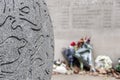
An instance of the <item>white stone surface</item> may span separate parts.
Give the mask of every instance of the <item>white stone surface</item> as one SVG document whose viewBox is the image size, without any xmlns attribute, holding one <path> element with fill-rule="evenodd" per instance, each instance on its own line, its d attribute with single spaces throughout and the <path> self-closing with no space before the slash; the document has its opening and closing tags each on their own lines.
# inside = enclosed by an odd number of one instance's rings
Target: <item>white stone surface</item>
<svg viewBox="0 0 120 80">
<path fill-rule="evenodd" d="M 52 67 L 53 59 L 53 52 L 54 46 L 53 41 L 54 43 L 53 36 L 53 28 L 48 11 L 46 4 L 44 1 L 45 0 L 0 0 L 0 80 L 50 80 L 51 76 Z"/>
</svg>

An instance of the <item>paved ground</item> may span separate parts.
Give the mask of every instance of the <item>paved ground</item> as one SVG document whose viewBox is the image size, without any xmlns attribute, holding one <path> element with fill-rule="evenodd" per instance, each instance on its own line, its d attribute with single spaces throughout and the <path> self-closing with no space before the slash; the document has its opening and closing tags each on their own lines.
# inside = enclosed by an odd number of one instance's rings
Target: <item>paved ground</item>
<svg viewBox="0 0 120 80">
<path fill-rule="evenodd" d="M 98 76 L 84 75 L 53 75 L 52 78 L 52 80 L 119 80 L 117 79 L 116 79 L 113 77 L 102 76 Z"/>
</svg>

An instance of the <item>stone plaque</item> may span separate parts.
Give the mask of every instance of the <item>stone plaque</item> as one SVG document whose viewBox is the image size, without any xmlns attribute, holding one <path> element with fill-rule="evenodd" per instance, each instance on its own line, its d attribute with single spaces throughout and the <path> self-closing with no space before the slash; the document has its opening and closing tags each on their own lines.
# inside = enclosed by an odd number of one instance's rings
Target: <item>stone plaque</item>
<svg viewBox="0 0 120 80">
<path fill-rule="evenodd" d="M 50 80 L 51 76 L 52 67 L 53 59 L 53 52 L 54 48 L 53 41 L 53 33 L 51 21 L 47 8 L 47 6 L 44 0 L 0 0 L 0 80 Z"/>
</svg>

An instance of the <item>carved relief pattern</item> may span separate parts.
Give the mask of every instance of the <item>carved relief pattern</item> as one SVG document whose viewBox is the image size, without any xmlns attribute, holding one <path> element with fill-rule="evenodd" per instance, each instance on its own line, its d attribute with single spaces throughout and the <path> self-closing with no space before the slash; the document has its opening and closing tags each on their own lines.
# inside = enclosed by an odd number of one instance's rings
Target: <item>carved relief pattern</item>
<svg viewBox="0 0 120 80">
<path fill-rule="evenodd" d="M 0 80 L 50 80 L 53 60 L 54 43 L 53 38 L 53 28 L 52 26 L 50 17 L 48 12 L 46 2 L 45 4 L 44 0 L 0 0 Z"/>
</svg>

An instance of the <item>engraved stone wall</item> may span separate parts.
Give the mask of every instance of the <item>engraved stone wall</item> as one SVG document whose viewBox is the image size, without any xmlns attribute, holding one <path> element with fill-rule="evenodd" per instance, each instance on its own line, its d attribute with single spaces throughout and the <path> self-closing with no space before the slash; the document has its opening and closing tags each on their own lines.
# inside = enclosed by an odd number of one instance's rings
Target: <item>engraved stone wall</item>
<svg viewBox="0 0 120 80">
<path fill-rule="evenodd" d="M 67 47 L 71 41 L 77 41 L 81 38 L 86 36 L 90 36 L 92 40 L 91 39 L 91 43 L 93 46 L 93 52 L 96 58 L 97 55 L 106 55 L 111 57 L 113 61 L 113 62 L 117 62 L 117 58 L 119 57 L 120 51 L 120 11 L 120 0 L 46 0 L 49 7 L 54 27 L 55 37 L 55 59 L 63 59 L 62 54 L 61 56 L 61 51 L 63 47 Z"/>
<path fill-rule="evenodd" d="M 54 48 L 53 41 L 53 26 L 52 26 L 50 17 L 48 11 L 46 3 L 45 4 L 44 0 L 0 0 L 0 80 L 50 80 L 51 76 L 52 65 L 53 61 L 53 52 Z"/>
</svg>

